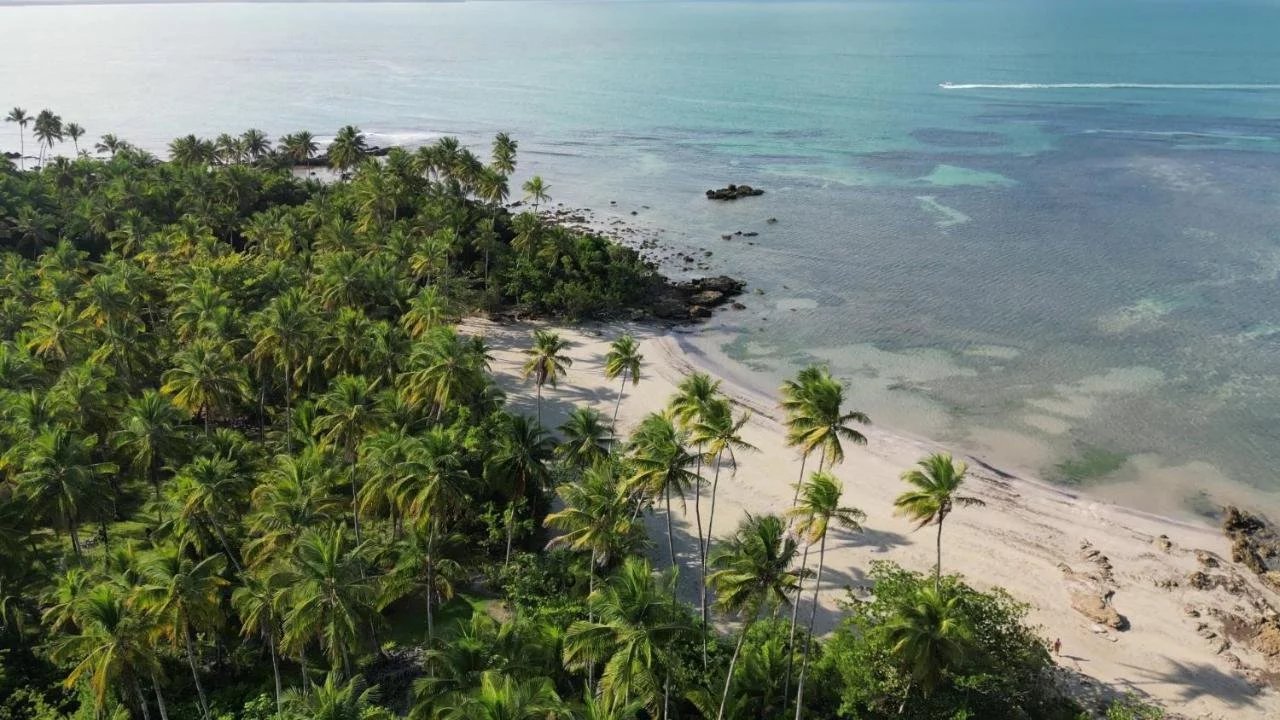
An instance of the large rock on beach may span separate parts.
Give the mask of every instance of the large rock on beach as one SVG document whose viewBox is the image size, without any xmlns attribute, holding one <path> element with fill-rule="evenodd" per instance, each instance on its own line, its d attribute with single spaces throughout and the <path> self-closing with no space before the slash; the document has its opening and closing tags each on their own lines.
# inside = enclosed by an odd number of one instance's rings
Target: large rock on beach
<svg viewBox="0 0 1280 720">
<path fill-rule="evenodd" d="M 1249 513 L 1233 506 L 1224 507 L 1223 530 L 1232 543 L 1232 560 L 1244 565 L 1259 576 L 1266 577 L 1269 572 L 1280 571 L 1280 533 L 1275 526 L 1263 517 Z"/>
<path fill-rule="evenodd" d="M 715 200 L 734 200 L 745 197 L 758 196 L 764 194 L 764 190 L 747 185 L 742 185 L 730 184 L 723 188 L 707 190 L 705 194 L 708 199 Z"/>
</svg>

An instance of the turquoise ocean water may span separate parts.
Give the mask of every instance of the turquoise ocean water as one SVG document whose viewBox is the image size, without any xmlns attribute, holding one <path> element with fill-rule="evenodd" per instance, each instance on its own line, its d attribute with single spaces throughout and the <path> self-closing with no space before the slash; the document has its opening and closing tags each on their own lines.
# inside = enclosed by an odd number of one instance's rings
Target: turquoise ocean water
<svg viewBox="0 0 1280 720">
<path fill-rule="evenodd" d="M 1082 483 L 1151 509 L 1195 508 L 1237 494 L 1280 509 L 1280 20 L 1280 3 L 1225 0 L 905 0 L 886 2 L 487 2 L 436 4 L 272 4 L 0 7 L 0 106 L 50 107 L 96 134 L 110 131 L 158 151 L 172 136 L 259 127 L 275 134 L 306 128 L 322 134 L 351 121 L 372 134 L 375 142 L 420 142 L 447 132 L 477 144 L 504 129 L 522 142 L 520 176 L 541 172 L 558 200 L 615 212 L 662 233 L 675 248 L 710 248 L 713 268 L 751 281 L 748 310 L 723 315 L 700 342 L 735 358 L 747 379 L 769 387 L 804 361 L 825 360 L 851 381 L 852 394 L 878 423 L 974 450 L 987 460 L 1059 481 Z M 730 180 L 765 186 L 767 195 L 731 205 L 709 204 L 700 192 Z M 760 232 L 752 241 L 719 239 L 735 230 Z M 17 147 L 10 125 L 0 129 L 0 147 Z"/>
</svg>

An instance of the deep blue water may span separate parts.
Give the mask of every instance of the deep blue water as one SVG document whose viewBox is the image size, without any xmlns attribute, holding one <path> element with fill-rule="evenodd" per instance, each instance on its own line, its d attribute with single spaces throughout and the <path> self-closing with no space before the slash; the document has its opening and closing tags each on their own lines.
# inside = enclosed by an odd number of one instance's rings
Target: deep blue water
<svg viewBox="0 0 1280 720">
<path fill-rule="evenodd" d="M 1276 492 L 1280 435 L 1280 3 L 1208 0 L 909 0 L 835 3 L 536 3 L 110 6 L 1 8 L 0 106 L 50 107 L 96 132 L 111 131 L 157 150 L 172 136 L 259 127 L 275 133 L 356 123 L 382 141 L 415 142 L 449 132 L 476 144 L 504 129 L 522 141 L 520 174 L 544 174 L 558 199 L 616 212 L 656 229 L 675 247 L 712 249 L 712 268 L 745 277 L 764 294 L 748 296 L 749 310 L 724 316 L 718 341 L 768 384 L 810 359 L 825 359 L 851 380 L 853 395 L 879 423 L 974 448 L 990 459 L 1061 480 L 1104 474 L 1119 495 L 1159 509 L 1191 500 L 1202 488 L 1221 498 L 1228 480 Z M 701 190 L 730 180 L 762 185 L 767 195 L 731 205 L 710 205 Z M 753 245 L 719 236 L 738 229 L 761 232 Z M 8 126 L 0 129 L 0 146 L 17 145 Z"/>
</svg>

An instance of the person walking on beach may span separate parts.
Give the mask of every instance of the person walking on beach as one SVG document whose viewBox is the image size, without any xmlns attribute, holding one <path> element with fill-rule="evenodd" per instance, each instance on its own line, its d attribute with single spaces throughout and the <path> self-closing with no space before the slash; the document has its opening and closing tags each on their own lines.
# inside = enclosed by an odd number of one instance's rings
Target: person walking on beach
<svg viewBox="0 0 1280 720">
<path fill-rule="evenodd" d="M 1054 655 L 1056 656 L 1060 655 L 1061 646 L 1062 644 L 1060 638 L 1056 638 L 1052 644 L 1052 650 Z"/>
</svg>

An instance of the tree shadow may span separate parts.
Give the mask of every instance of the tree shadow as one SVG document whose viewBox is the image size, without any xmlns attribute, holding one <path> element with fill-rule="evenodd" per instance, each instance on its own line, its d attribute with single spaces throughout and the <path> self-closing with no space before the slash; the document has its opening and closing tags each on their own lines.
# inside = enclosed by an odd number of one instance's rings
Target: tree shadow
<svg viewBox="0 0 1280 720">
<path fill-rule="evenodd" d="M 1141 679 L 1126 682 L 1136 689 L 1146 685 L 1167 685 L 1176 687 L 1180 702 L 1191 702 L 1203 697 L 1210 697 L 1236 708 L 1252 708 L 1258 706 L 1258 688 L 1244 679 L 1232 673 L 1224 671 L 1208 663 L 1187 663 L 1165 658 L 1171 668 L 1164 670 L 1155 670 L 1143 667 L 1129 666 Z"/>
<path fill-rule="evenodd" d="M 910 538 L 900 533 L 886 530 L 878 530 L 864 524 L 861 532 L 855 532 L 842 528 L 833 528 L 828 539 L 828 549 L 868 548 L 877 553 L 884 553 L 896 548 L 911 544 Z"/>
</svg>

